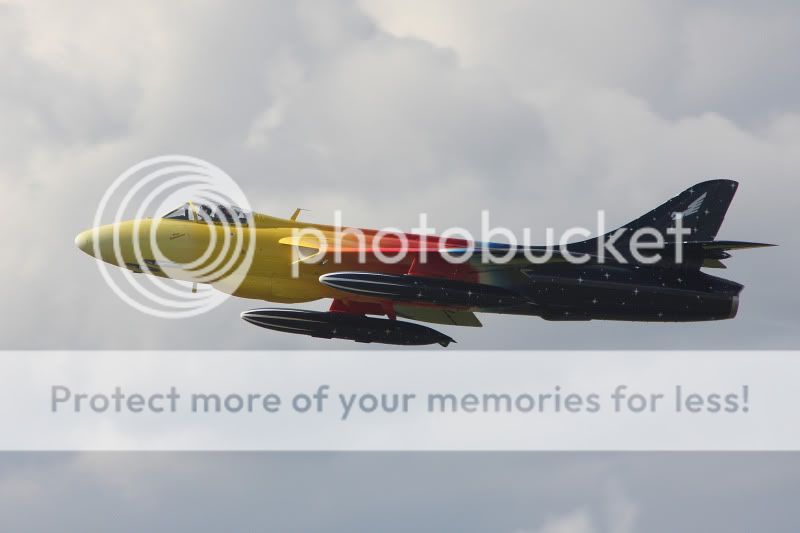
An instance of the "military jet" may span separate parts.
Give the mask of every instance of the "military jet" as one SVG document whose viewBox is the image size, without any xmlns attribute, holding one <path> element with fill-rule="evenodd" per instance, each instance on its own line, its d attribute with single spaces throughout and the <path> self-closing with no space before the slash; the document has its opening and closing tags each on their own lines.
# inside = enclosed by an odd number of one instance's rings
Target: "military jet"
<svg viewBox="0 0 800 533">
<path fill-rule="evenodd" d="M 742 284 L 704 273 L 702 268 L 722 269 L 730 251 L 773 245 L 715 239 L 739 184 L 732 180 L 714 180 L 696 184 L 648 213 L 611 232 L 580 242 L 542 246 L 525 246 L 314 224 L 298 221 L 299 209 L 288 220 L 242 210 L 234 206 L 212 206 L 188 202 L 158 219 L 132 220 L 93 228 L 76 236 L 76 246 L 91 256 L 137 273 L 197 282 L 197 264 L 210 264 L 216 255 L 241 266 L 247 253 L 220 248 L 227 237 L 239 244 L 245 243 L 244 230 L 249 236 L 249 258 L 243 276 L 231 283 L 222 272 L 200 281 L 238 297 L 289 304 L 331 299 L 328 312 L 287 308 L 257 308 L 240 314 L 245 321 L 275 331 L 318 337 L 401 345 L 450 344 L 454 339 L 418 322 L 474 327 L 482 326 L 475 313 L 529 315 L 552 321 L 616 320 L 620 321 L 675 322 L 720 320 L 736 317 Z"/>
</svg>

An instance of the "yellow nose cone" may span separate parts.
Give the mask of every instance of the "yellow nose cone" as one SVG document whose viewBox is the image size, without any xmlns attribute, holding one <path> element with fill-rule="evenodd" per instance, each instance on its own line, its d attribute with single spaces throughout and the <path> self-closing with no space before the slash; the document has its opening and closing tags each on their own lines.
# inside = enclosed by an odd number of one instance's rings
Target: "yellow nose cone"
<svg viewBox="0 0 800 533">
<path fill-rule="evenodd" d="M 90 255 L 94 255 L 93 236 L 93 230 L 87 230 L 80 233 L 76 236 L 74 241 L 76 247 L 85 253 Z"/>
</svg>

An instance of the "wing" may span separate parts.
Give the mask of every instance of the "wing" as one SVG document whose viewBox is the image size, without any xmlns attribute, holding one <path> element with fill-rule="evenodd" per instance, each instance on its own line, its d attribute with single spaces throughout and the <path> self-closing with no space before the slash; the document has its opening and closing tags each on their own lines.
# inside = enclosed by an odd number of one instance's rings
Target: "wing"
<svg viewBox="0 0 800 533">
<path fill-rule="evenodd" d="M 473 312 L 441 308 L 394 304 L 394 310 L 398 316 L 414 320 L 438 324 L 477 327 L 482 327 L 482 324 Z"/>
<path fill-rule="evenodd" d="M 400 317 L 418 321 L 440 324 L 473 327 L 483 327 L 473 312 L 462 310 L 394 302 L 389 300 L 373 301 L 355 301 L 348 299 L 334 298 L 329 311 L 353 315 L 385 315 L 393 319 Z"/>
</svg>

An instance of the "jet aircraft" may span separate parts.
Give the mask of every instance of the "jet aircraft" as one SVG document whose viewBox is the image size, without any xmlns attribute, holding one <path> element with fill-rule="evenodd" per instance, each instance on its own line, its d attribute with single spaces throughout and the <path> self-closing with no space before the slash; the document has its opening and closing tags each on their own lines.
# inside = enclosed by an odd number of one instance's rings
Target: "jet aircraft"
<svg viewBox="0 0 800 533">
<path fill-rule="evenodd" d="M 625 321 L 674 322 L 719 320 L 736 317 L 742 284 L 701 272 L 703 268 L 723 268 L 730 251 L 773 245 L 715 239 L 739 184 L 731 180 L 713 180 L 697 184 L 644 215 L 606 235 L 561 246 L 513 246 L 415 234 L 391 234 L 365 229 L 359 231 L 298 221 L 299 209 L 288 219 L 246 212 L 233 206 L 211 206 L 189 202 L 158 219 L 140 219 L 101 226 L 83 232 L 74 239 L 78 248 L 94 257 L 138 273 L 197 282 L 191 270 L 183 268 L 210 251 L 210 262 L 216 253 L 240 260 L 220 247 L 233 226 L 251 231 L 252 257 L 243 278 L 231 286 L 222 275 L 208 282 L 215 288 L 243 298 L 290 304 L 330 298 L 329 312 L 286 308 L 258 308 L 243 312 L 240 317 L 253 324 L 276 331 L 320 337 L 400 345 L 439 344 L 446 347 L 454 339 L 418 322 L 474 327 L 482 326 L 475 313 L 493 313 L 535 316 L 554 321 L 617 320 Z M 630 245 L 636 240 L 654 245 L 637 256 Z M 483 252 L 505 255 L 505 262 L 486 262 Z M 157 261 L 152 241 L 170 261 Z M 387 262 L 383 257 L 405 251 L 400 261 Z M 676 237 L 671 231 L 679 221 L 684 231 Z M 577 256 L 584 258 L 580 263 L 569 260 Z M 617 253 L 606 247 L 610 240 Z"/>
</svg>

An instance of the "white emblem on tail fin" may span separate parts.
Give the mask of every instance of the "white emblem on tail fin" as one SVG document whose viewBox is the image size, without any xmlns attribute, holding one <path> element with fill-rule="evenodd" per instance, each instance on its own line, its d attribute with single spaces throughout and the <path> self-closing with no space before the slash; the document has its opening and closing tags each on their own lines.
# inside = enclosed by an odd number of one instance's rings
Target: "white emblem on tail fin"
<svg viewBox="0 0 800 533">
<path fill-rule="evenodd" d="M 702 195 L 692 202 L 689 205 L 685 211 L 679 212 L 672 212 L 672 219 L 675 220 L 680 215 L 682 219 L 697 213 L 706 197 L 707 193 L 703 193 Z"/>
</svg>

